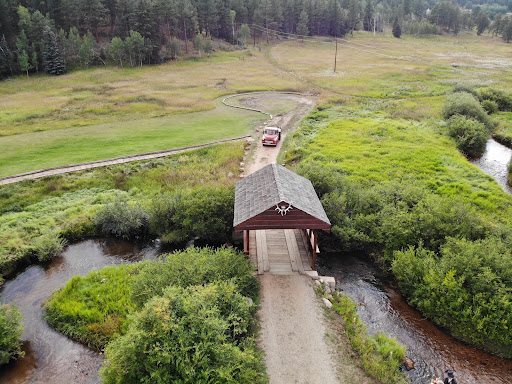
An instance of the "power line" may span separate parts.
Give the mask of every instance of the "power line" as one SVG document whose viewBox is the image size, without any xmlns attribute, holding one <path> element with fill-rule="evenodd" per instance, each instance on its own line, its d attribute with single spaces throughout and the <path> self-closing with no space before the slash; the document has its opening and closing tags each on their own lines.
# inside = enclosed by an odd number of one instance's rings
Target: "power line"
<svg viewBox="0 0 512 384">
<path fill-rule="evenodd" d="M 383 51 L 389 52 L 389 50 L 382 48 L 372 46 L 354 42 L 346 39 L 339 39 L 349 45 L 351 48 L 361 52 L 377 55 L 391 59 L 407 61 L 423 64 L 430 64 L 433 62 L 421 62 L 421 60 L 415 59 L 411 57 L 404 57 L 403 54 L 396 51 L 391 51 L 401 56 L 395 56 L 367 50 L 359 48 L 353 46 L 360 46 Z M 267 29 L 264 27 L 254 24 L 253 25 L 253 30 L 255 28 L 261 32 L 269 33 L 273 35 L 288 38 L 288 39 L 293 38 L 298 41 L 299 40 L 306 42 L 326 44 L 332 44 L 336 41 L 321 41 L 312 39 L 309 36 L 309 39 L 305 39 L 306 36 L 283 32 L 271 29 Z"/>
</svg>

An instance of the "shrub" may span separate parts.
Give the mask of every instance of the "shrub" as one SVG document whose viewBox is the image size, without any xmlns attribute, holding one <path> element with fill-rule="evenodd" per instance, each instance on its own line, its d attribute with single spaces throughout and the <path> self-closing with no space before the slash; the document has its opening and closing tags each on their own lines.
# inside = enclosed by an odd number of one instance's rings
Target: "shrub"
<svg viewBox="0 0 512 384">
<path fill-rule="evenodd" d="M 105 351 L 106 360 L 101 371 L 102 380 L 106 383 L 180 383 L 184 384 L 219 383 L 265 383 L 264 369 L 255 351 L 254 343 L 247 339 L 252 316 L 250 306 L 245 297 L 240 294 L 234 284 L 229 282 L 220 282 L 213 284 L 184 288 L 171 286 L 164 291 L 162 297 L 155 297 L 145 305 L 142 311 L 134 315 L 126 335 L 116 339 L 109 344 Z"/>
<path fill-rule="evenodd" d="M 490 118 L 484 110 L 481 104 L 471 94 L 464 92 L 458 92 L 449 95 L 442 110 L 442 115 L 446 120 L 455 115 L 462 115 L 468 118 L 472 118 L 484 124 L 489 131 L 493 131 L 494 125 Z"/>
<path fill-rule="evenodd" d="M 149 263 L 143 267 L 140 273 L 133 278 L 131 295 L 134 302 L 141 306 L 154 296 L 161 295 L 164 289 L 170 285 L 185 287 L 192 285 L 199 285 L 213 282 L 229 280 L 235 282 L 243 295 L 251 297 L 255 300 L 258 296 L 259 286 L 258 280 L 252 275 L 254 269 L 245 255 L 233 249 L 223 248 L 215 249 L 190 247 L 183 251 L 168 255 L 165 260 Z"/>
<path fill-rule="evenodd" d="M 52 260 L 56 256 L 62 251 L 66 244 L 66 240 L 62 239 L 58 233 L 50 230 L 46 230 L 38 237 L 33 240 L 32 248 L 38 260 L 42 262 L 46 262 Z"/>
<path fill-rule="evenodd" d="M 0 365 L 7 364 L 11 359 L 15 359 L 19 357 L 23 357 L 24 353 L 21 348 L 21 343 L 19 340 L 23 332 L 23 328 L 21 324 L 21 316 L 18 308 L 11 304 L 7 304 L 3 305 L 0 305 Z"/>
<path fill-rule="evenodd" d="M 481 103 L 482 106 L 486 112 L 490 115 L 496 113 L 499 109 L 498 105 L 495 101 L 489 100 L 483 100 Z"/>
<path fill-rule="evenodd" d="M 396 253 L 392 268 L 402 290 L 408 297 L 410 302 L 437 324 L 451 329 L 454 335 L 465 340 L 471 339 L 474 343 L 492 352 L 500 354 L 508 358 L 512 357 L 512 337 L 508 325 L 512 323 L 512 293 L 510 289 L 512 282 L 512 264 L 509 248 L 499 237 L 490 236 L 484 240 L 472 241 L 464 239 L 449 238 L 438 254 L 420 246 Z"/>
<path fill-rule="evenodd" d="M 174 238 L 181 241 L 192 238 L 198 237 L 207 242 L 214 243 L 222 243 L 230 240 L 233 229 L 234 201 L 234 187 L 201 187 L 184 194 L 182 197 L 177 199 L 175 205 L 171 209 L 176 210 L 172 220 L 175 229 L 168 234 L 167 240 Z"/>
<path fill-rule="evenodd" d="M 306 119 L 314 121 L 318 121 L 329 117 L 329 115 L 327 113 L 323 112 L 321 112 L 322 109 L 318 110 L 317 110 L 310 113 L 306 116 Z"/>
<path fill-rule="evenodd" d="M 448 121 L 448 134 L 455 139 L 457 147 L 460 151 L 464 153 L 467 157 L 472 158 L 482 155 L 485 150 L 487 141 L 490 137 L 490 134 L 483 124 L 475 120 L 466 118 L 465 116 L 457 115 L 453 115 Z"/>
<path fill-rule="evenodd" d="M 105 206 L 98 214 L 96 220 L 101 232 L 106 235 L 111 235 L 117 237 L 121 237 L 126 239 L 136 237 L 140 237 L 146 235 L 149 227 L 149 215 L 144 211 L 140 205 L 129 204 L 126 200 L 117 199 L 113 202 L 105 205 Z"/>
<path fill-rule="evenodd" d="M 451 93 L 455 93 L 462 92 L 468 93 L 472 95 L 476 98 L 479 98 L 479 93 L 475 90 L 473 86 L 466 84 L 461 83 L 456 85 L 452 88 Z"/>
<path fill-rule="evenodd" d="M 480 89 L 479 96 L 481 101 L 485 100 L 492 101 L 496 103 L 500 111 L 512 111 L 512 95 L 508 94 L 501 90 L 498 90 L 491 88 Z"/>
<path fill-rule="evenodd" d="M 346 334 L 353 348 L 360 354 L 363 366 L 366 372 L 375 377 L 385 384 L 405 384 L 406 382 L 404 375 L 399 370 L 405 358 L 406 348 L 395 339 L 390 337 L 386 334 L 378 333 L 372 336 L 368 335 L 366 328 L 359 318 L 357 311 L 357 306 L 348 296 L 335 293 L 333 297 L 333 307 L 336 312 L 342 316 L 345 327 Z"/>
</svg>

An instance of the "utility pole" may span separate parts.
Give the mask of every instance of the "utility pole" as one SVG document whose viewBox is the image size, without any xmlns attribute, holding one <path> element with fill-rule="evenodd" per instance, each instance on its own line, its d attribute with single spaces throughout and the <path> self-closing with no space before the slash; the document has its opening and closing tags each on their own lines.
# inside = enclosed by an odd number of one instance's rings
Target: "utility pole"
<svg viewBox="0 0 512 384">
<path fill-rule="evenodd" d="M 255 47 L 256 41 L 255 27 L 253 23 L 253 47 Z"/>
<path fill-rule="evenodd" d="M 337 48 L 338 44 L 337 41 L 337 37 L 335 37 L 336 47 L 335 51 L 334 66 L 334 73 L 336 73 L 337 59 Z"/>
</svg>

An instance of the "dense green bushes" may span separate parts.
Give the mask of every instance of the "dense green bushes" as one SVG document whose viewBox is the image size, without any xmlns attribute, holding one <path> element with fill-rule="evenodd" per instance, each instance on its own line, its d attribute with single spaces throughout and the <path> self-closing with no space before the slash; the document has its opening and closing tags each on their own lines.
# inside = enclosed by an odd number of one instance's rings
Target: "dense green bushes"
<svg viewBox="0 0 512 384">
<path fill-rule="evenodd" d="M 73 338 L 101 351 L 105 346 L 106 361 L 102 372 L 104 383 L 176 382 L 187 383 L 265 383 L 264 368 L 261 357 L 255 348 L 253 319 L 255 307 L 247 297 L 258 298 L 259 282 L 253 275 L 253 268 L 245 255 L 232 249 L 189 248 L 184 251 L 169 255 L 163 260 L 142 262 L 137 264 L 106 268 L 91 272 L 85 277 L 76 276 L 67 283 L 65 287 L 53 294 L 46 304 L 46 317 L 51 326 Z"/>
<path fill-rule="evenodd" d="M 194 189 L 190 191 L 181 191 L 174 194 L 162 194 L 153 200 L 151 216 L 151 226 L 154 233 L 162 236 L 162 240 L 168 243 L 179 243 L 191 238 L 197 237 L 207 242 L 214 243 L 222 243 L 227 241 L 231 238 L 232 230 L 232 220 L 234 212 L 234 187 L 221 188 L 208 186 Z"/>
<path fill-rule="evenodd" d="M 164 290 L 163 295 L 150 300 L 139 313 L 133 316 L 129 329 L 125 335 L 114 340 L 105 350 L 106 360 L 101 372 L 104 383 L 188 383 L 192 384 L 205 383 L 265 383 L 264 368 L 255 350 L 254 343 L 247 338 L 252 320 L 251 308 L 245 297 L 238 292 L 236 285 L 230 282 L 219 282 L 202 286 L 192 286 L 188 288 L 170 286 Z"/>
<path fill-rule="evenodd" d="M 512 111 L 512 94 L 509 94 L 501 90 L 490 88 L 484 88 L 479 91 L 480 100 L 485 101 L 489 101 L 494 102 L 497 106 L 499 111 L 504 111 L 508 112 Z"/>
<path fill-rule="evenodd" d="M 485 150 L 487 141 L 490 137 L 489 132 L 482 123 L 472 119 L 469 119 L 461 115 L 452 115 L 448 121 L 448 134 L 455 139 L 457 147 L 460 151 L 470 158 L 481 156 Z"/>
<path fill-rule="evenodd" d="M 332 302 L 334 310 L 342 316 L 348 338 L 353 348 L 360 354 L 363 366 L 366 372 L 377 378 L 384 384 L 404 384 L 407 382 L 399 370 L 405 359 L 405 347 L 400 344 L 397 340 L 381 333 L 372 336 L 368 336 L 366 328 L 359 318 L 357 311 L 357 304 L 352 301 L 348 296 L 339 294 L 334 294 Z"/>
<path fill-rule="evenodd" d="M 388 262 L 392 260 L 395 251 L 421 242 L 430 249 L 437 250 L 445 241 L 446 236 L 457 236 L 472 239 L 482 238 L 491 229 L 482 220 L 475 209 L 461 198 L 454 196 L 443 197 L 430 193 L 420 186 L 407 182 L 386 182 L 364 188 L 354 182 L 339 180 L 337 189 L 323 196 L 322 202 L 332 225 L 332 232 L 344 248 L 365 250 L 371 252 L 381 252 L 384 260 Z"/>
<path fill-rule="evenodd" d="M 460 115 L 475 119 L 485 125 L 488 130 L 492 131 L 494 127 L 494 124 L 483 108 L 479 101 L 472 95 L 466 92 L 457 92 L 447 96 L 447 99 L 442 111 L 442 116 L 447 120 L 455 115 Z"/>
<path fill-rule="evenodd" d="M 102 234 L 109 236 L 121 237 L 126 239 L 142 237 L 147 234 L 149 226 L 149 215 L 144 211 L 140 205 L 134 202 L 130 203 L 127 201 L 118 199 L 113 202 L 105 205 L 95 218 Z"/>
<path fill-rule="evenodd" d="M 430 318 L 439 325 L 450 328 L 455 335 L 465 340 L 469 340 L 486 349 L 503 355 L 510 358 L 512 354 L 510 347 L 512 343 L 512 336 L 508 328 L 512 321 L 512 295 L 510 289 L 512 285 L 512 260 L 510 256 L 510 238 L 507 245 L 497 237 L 489 237 L 483 240 L 473 241 L 465 239 L 448 238 L 438 254 L 421 246 L 397 252 L 393 264 L 393 271 L 399 282 L 401 288 L 408 297 L 410 302 L 424 313 L 428 313 Z"/>
<path fill-rule="evenodd" d="M 257 300 L 259 289 L 259 282 L 253 275 L 253 267 L 245 256 L 233 249 L 223 248 L 216 249 L 190 247 L 185 250 L 168 255 L 158 260 L 104 268 L 98 271 L 93 271 L 84 277 L 75 276 L 61 289 L 53 294 L 45 305 L 47 320 L 51 326 L 70 337 L 100 351 L 113 338 L 126 332 L 128 314 L 135 310 L 140 309 L 153 297 L 162 295 L 166 288 L 171 285 L 185 288 L 191 286 L 226 281 L 234 283 L 241 294 Z"/>
<path fill-rule="evenodd" d="M 163 260 L 146 264 L 135 277 L 131 283 L 132 300 L 140 307 L 152 297 L 160 295 L 167 286 L 174 285 L 184 287 L 222 281 L 232 281 L 236 283 L 241 293 L 256 300 L 259 289 L 258 281 L 252 276 L 253 268 L 248 261 L 233 249 L 222 248 L 216 249 L 190 247 L 183 251 L 170 254 Z"/>
<path fill-rule="evenodd" d="M 18 309 L 13 304 L 7 304 L 5 305 L 0 305 L 0 365 L 8 363 L 11 359 L 15 359 L 19 357 L 23 357 L 24 353 L 21 348 L 20 338 L 23 332 L 23 328 L 21 324 L 21 316 Z"/>
</svg>

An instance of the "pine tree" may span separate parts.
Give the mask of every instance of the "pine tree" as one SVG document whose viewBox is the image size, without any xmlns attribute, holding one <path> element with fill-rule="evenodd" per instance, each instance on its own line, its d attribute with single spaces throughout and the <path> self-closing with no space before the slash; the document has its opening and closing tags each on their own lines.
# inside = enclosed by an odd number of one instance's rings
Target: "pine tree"
<svg viewBox="0 0 512 384">
<path fill-rule="evenodd" d="M 365 7 L 364 21 L 363 19 L 364 29 L 367 31 L 371 31 L 373 30 L 374 16 L 374 9 L 372 0 L 367 0 L 366 9 Z"/>
<path fill-rule="evenodd" d="M 44 58 L 45 68 L 46 73 L 54 75 L 63 75 L 66 71 L 66 67 L 62 58 L 60 54 L 56 36 L 55 33 L 48 28 L 46 28 L 44 32 L 45 44 Z"/>
<path fill-rule="evenodd" d="M 397 15 L 394 20 L 392 31 L 393 36 L 396 38 L 400 38 L 402 33 L 400 25 L 398 19 Z"/>
<path fill-rule="evenodd" d="M 2 35 L 2 39 L 0 39 L 0 78 L 8 76 L 13 75 L 14 59 L 14 55 L 10 48 L 4 35 Z"/>
<path fill-rule="evenodd" d="M 350 26 L 352 36 L 358 22 L 359 22 L 360 18 L 360 4 L 358 0 L 350 0 L 349 4 L 348 15 L 349 26 Z"/>
</svg>

